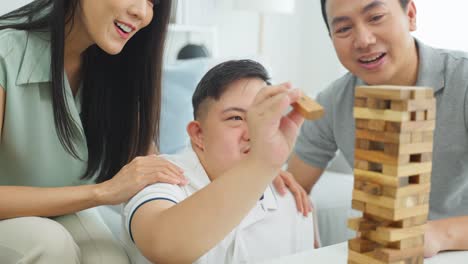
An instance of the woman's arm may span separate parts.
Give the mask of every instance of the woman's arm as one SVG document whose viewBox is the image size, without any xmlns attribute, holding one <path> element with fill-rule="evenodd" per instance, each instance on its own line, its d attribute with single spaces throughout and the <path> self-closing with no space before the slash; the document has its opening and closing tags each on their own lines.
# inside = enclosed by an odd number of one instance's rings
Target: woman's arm
<svg viewBox="0 0 468 264">
<path fill-rule="evenodd" d="M 0 220 L 5 219 L 26 216 L 41 216 L 48 217 L 62 215 L 82 210 L 103 204 L 98 195 L 96 185 L 88 185 L 84 186 L 69 187 L 55 188 L 45 188 L 14 186 L 0 186 Z"/>
<path fill-rule="evenodd" d="M 294 102 L 300 94 L 290 93 L 277 87 L 262 89 L 249 111 L 247 120 L 251 137 L 251 151 L 246 158 L 229 170 L 216 178 L 212 183 L 176 205 L 166 201 L 154 201 L 145 204 L 138 209 L 133 217 L 131 224 L 132 234 L 136 244 L 146 258 L 153 262 L 162 263 L 189 263 L 194 261 L 211 249 L 239 224 L 255 204 L 267 186 L 279 172 L 281 166 L 289 154 L 294 143 L 298 130 L 303 120 L 297 112 L 291 112 L 288 116 L 281 119 L 281 115 L 289 105 L 287 102 Z"/>
<path fill-rule="evenodd" d="M 62 215 L 101 205 L 119 204 L 128 200 L 139 191 L 148 185 L 158 182 L 162 182 L 183 185 L 188 183 L 182 175 L 183 173 L 178 167 L 167 161 L 154 155 L 138 157 L 124 167 L 111 179 L 105 182 L 98 184 L 79 186 L 48 188 L 29 187 L 19 186 L 0 186 L 0 219 L 5 219 L 26 216 L 42 216 L 46 217 Z"/>
</svg>

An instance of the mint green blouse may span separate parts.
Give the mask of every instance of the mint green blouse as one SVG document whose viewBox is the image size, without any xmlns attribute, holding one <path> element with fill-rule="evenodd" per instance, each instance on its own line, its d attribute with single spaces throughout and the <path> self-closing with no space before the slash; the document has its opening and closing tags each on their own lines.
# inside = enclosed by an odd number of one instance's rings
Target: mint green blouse
<svg viewBox="0 0 468 264">
<path fill-rule="evenodd" d="M 25 31 L 7 29 L 0 31 L 0 84 L 3 88 L 6 96 L 2 136 L 0 140 L 0 185 L 13 185 L 47 187 L 56 187 L 85 184 L 80 178 L 87 166 L 87 146 L 81 121 L 79 117 L 81 103 L 80 96 L 74 97 L 65 75 L 65 82 L 66 98 L 71 116 L 78 126 L 81 133 L 80 138 L 75 141 L 76 149 L 82 160 L 78 160 L 66 152 L 59 140 L 54 123 L 51 92 L 50 53 L 50 35 L 46 33 L 36 33 Z"/>
</svg>

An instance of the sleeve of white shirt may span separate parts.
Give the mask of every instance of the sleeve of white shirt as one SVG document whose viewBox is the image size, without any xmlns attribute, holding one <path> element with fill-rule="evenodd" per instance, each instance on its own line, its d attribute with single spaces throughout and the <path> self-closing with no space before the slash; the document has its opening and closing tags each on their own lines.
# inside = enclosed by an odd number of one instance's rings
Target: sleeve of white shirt
<svg viewBox="0 0 468 264">
<path fill-rule="evenodd" d="M 124 203 L 123 213 L 124 223 L 126 232 L 128 233 L 132 241 L 134 241 L 131 230 L 131 223 L 133 216 L 138 208 L 147 203 L 153 201 L 159 200 L 163 200 L 172 202 L 176 204 L 180 202 L 186 198 L 184 191 L 177 185 L 168 184 L 164 183 L 157 183 L 146 187 L 138 193 L 125 204 Z"/>
</svg>

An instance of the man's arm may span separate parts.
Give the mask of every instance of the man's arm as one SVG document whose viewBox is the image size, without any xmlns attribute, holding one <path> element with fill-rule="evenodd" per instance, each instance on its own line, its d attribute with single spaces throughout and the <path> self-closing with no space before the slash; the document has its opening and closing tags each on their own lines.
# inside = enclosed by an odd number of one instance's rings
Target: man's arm
<svg viewBox="0 0 468 264">
<path fill-rule="evenodd" d="M 2 130 L 4 117 L 5 99 L 5 92 L 4 88 L 0 85 L 0 140 L 1 142 L 2 134 Z"/>
<path fill-rule="evenodd" d="M 468 250 L 468 216 L 464 216 L 460 217 L 456 217 L 432 221 L 429 222 L 425 235 L 425 257 L 431 257 L 442 251 L 453 250 Z"/>
<path fill-rule="evenodd" d="M 318 181 L 324 170 L 310 165 L 301 160 L 297 155 L 298 154 L 293 153 L 288 163 L 288 170 L 294 177 L 301 186 L 305 189 L 307 193 L 310 193 L 314 185 Z"/>
</svg>

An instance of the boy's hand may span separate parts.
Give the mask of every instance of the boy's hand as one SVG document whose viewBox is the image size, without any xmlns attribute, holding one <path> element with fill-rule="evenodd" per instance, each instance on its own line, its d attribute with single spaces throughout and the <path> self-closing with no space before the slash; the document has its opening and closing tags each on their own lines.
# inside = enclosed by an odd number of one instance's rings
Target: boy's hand
<svg viewBox="0 0 468 264">
<path fill-rule="evenodd" d="M 279 175 L 273 180 L 273 184 L 280 195 L 285 195 L 288 188 L 295 198 L 297 210 L 305 216 L 312 212 L 313 206 L 306 192 L 301 185 L 299 185 L 295 179 L 292 174 L 286 171 L 281 171 Z"/>
<path fill-rule="evenodd" d="M 305 119 L 294 109 L 285 116 L 283 114 L 291 104 L 297 101 L 302 94 L 298 89 L 292 90 L 290 84 L 284 84 L 276 86 L 268 86 L 262 89 L 256 96 L 252 105 L 247 113 L 247 121 L 250 133 L 251 147 L 251 153 L 253 158 L 264 166 L 279 169 L 286 160 L 291 152 L 297 137 L 299 129 Z"/>
</svg>

